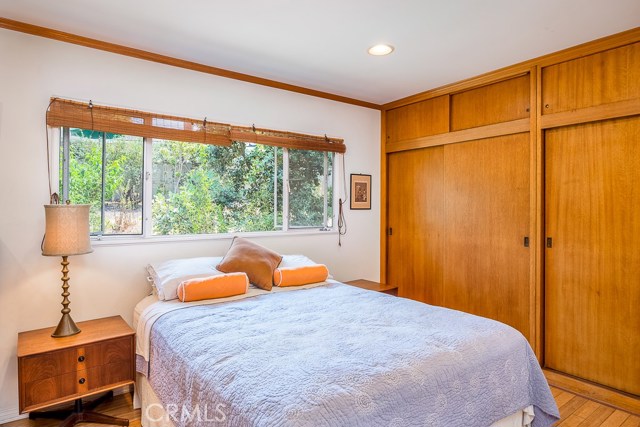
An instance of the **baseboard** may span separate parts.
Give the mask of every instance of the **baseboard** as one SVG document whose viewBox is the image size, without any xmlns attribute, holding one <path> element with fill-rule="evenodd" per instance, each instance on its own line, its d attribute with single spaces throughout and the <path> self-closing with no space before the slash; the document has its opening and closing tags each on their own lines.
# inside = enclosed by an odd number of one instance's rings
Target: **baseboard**
<svg viewBox="0 0 640 427">
<path fill-rule="evenodd" d="M 29 414 L 19 414 L 19 410 L 18 407 L 12 407 L 14 408 L 0 409 L 0 424 L 11 422 L 20 419 L 27 418 Z"/>
<path fill-rule="evenodd" d="M 629 412 L 635 415 L 640 415 L 640 398 L 636 396 L 605 387 L 600 385 L 565 374 L 545 368 L 542 370 L 550 385 L 570 392 L 618 409 Z"/>
</svg>

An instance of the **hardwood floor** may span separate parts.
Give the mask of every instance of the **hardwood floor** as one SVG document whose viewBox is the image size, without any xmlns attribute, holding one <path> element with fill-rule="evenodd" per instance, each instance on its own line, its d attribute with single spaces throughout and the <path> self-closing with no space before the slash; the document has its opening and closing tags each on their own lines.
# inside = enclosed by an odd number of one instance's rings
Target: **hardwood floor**
<svg viewBox="0 0 640 427">
<path fill-rule="evenodd" d="M 562 427 L 640 427 L 640 417 L 596 402 L 555 387 L 550 387 L 560 410 L 561 419 L 555 426 Z M 111 402 L 107 402 L 98 407 L 96 411 L 114 416 L 130 419 L 130 427 L 140 427 L 140 410 L 132 410 L 132 394 L 123 394 L 115 397 Z M 59 421 L 53 420 L 32 420 L 24 419 L 1 425 L 0 427 L 55 427 L 59 425 Z M 80 424 L 84 426 L 98 427 L 98 424 Z"/>
<path fill-rule="evenodd" d="M 640 417 L 631 414 L 596 402 L 583 397 L 555 387 L 550 387 L 560 411 L 561 419 L 556 425 L 562 427 L 640 427 Z"/>
</svg>

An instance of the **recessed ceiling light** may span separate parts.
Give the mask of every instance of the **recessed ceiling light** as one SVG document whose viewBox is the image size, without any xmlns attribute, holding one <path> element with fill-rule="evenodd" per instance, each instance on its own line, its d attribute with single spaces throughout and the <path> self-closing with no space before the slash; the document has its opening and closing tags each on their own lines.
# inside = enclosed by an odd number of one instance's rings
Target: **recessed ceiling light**
<svg viewBox="0 0 640 427">
<path fill-rule="evenodd" d="M 392 46 L 385 44 L 378 44 L 368 49 L 368 53 L 375 56 L 382 56 L 387 55 L 393 52 L 394 48 Z"/>
</svg>

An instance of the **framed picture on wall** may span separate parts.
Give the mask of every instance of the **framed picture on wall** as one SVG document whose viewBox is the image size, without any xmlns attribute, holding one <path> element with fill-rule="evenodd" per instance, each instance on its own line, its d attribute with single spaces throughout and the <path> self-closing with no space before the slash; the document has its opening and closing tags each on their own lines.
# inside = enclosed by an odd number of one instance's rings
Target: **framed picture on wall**
<svg viewBox="0 0 640 427">
<path fill-rule="evenodd" d="M 355 210 L 364 210 L 371 209 L 371 175 L 359 174 L 350 174 L 351 182 L 350 205 L 350 209 Z"/>
</svg>

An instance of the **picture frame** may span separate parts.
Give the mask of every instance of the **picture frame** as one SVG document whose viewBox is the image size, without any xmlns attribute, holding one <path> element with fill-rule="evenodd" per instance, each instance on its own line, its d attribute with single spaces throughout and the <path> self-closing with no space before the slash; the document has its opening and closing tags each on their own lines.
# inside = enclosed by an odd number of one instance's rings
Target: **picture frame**
<svg viewBox="0 0 640 427">
<path fill-rule="evenodd" d="M 363 174 L 351 174 L 350 177 L 351 188 L 350 195 L 350 209 L 355 210 L 371 210 L 371 175 Z"/>
</svg>

